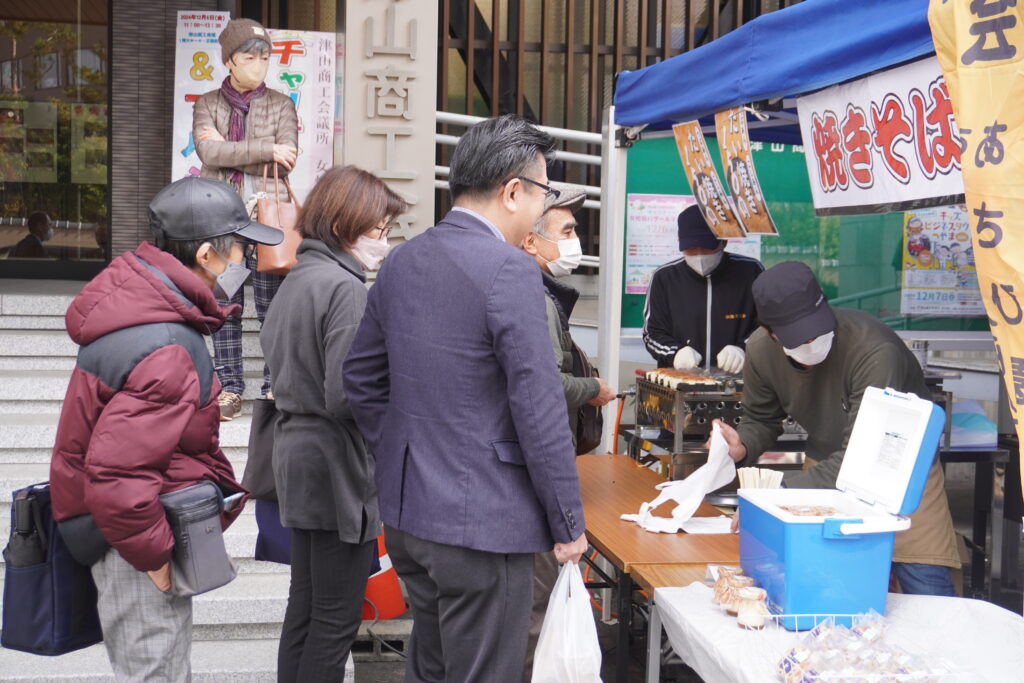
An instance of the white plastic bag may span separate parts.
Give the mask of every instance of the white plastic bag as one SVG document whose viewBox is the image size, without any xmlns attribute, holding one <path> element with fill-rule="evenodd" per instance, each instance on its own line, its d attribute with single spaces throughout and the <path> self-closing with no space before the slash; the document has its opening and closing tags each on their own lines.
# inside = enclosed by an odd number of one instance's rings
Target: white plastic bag
<svg viewBox="0 0 1024 683">
<path fill-rule="evenodd" d="M 601 655 L 594 615 L 578 564 L 568 562 L 562 566 L 551 595 L 535 653 L 531 683 L 600 683 Z"/>
</svg>

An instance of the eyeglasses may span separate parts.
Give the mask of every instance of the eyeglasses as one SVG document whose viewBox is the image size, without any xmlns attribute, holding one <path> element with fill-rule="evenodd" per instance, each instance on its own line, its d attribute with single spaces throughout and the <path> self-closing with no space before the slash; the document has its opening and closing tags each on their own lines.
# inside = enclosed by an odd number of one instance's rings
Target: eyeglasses
<svg viewBox="0 0 1024 683">
<path fill-rule="evenodd" d="M 531 179 L 527 177 L 519 176 L 518 179 L 532 184 L 542 189 L 545 193 L 545 197 L 550 197 L 554 199 L 559 199 L 561 192 L 547 185 Z"/>
<path fill-rule="evenodd" d="M 371 229 L 368 234 L 375 236 L 376 239 L 386 239 L 389 235 L 392 229 L 390 225 L 386 224 Z"/>
</svg>

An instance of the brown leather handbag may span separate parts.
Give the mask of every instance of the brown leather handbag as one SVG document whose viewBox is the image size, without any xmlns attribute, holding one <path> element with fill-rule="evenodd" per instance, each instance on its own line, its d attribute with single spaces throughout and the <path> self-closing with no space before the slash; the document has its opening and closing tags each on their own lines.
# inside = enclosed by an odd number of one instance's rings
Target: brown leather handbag
<svg viewBox="0 0 1024 683">
<path fill-rule="evenodd" d="M 261 244 L 257 245 L 257 272 L 279 275 L 287 275 L 296 262 L 296 253 L 302 238 L 296 228 L 300 206 L 293 192 L 287 177 L 279 179 L 278 166 L 275 162 L 273 168 L 274 191 L 272 196 L 267 196 L 267 187 L 269 164 L 264 164 L 263 175 L 262 197 L 257 200 L 257 220 L 266 225 L 280 229 L 284 232 L 284 239 L 280 244 L 272 246 Z M 280 186 L 282 182 L 291 201 L 280 201 Z"/>
</svg>

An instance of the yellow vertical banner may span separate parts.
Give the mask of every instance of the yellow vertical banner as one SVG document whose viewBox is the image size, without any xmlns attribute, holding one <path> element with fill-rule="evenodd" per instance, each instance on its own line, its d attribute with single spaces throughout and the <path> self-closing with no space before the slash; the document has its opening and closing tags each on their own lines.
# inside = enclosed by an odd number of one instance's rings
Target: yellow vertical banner
<svg viewBox="0 0 1024 683">
<path fill-rule="evenodd" d="M 725 239 L 745 236 L 744 231 L 736 217 L 713 163 L 699 122 L 691 121 L 674 125 L 673 130 L 677 146 L 686 176 L 701 211 L 710 228 L 718 237 Z"/>
<path fill-rule="evenodd" d="M 961 159 L 966 202 L 979 285 L 989 320 L 1019 439 L 1024 440 L 1024 301 L 1024 281 L 1018 268 L 1024 267 L 1024 139 L 1024 80 L 1020 72 L 1024 65 L 1024 16 L 1017 0 L 930 0 L 929 21 L 938 58 L 946 80 L 963 144 Z"/>
</svg>

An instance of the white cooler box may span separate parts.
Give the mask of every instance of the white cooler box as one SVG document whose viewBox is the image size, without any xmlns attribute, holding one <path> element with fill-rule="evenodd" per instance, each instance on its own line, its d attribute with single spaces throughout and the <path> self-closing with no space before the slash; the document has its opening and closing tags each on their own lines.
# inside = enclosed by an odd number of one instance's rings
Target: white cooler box
<svg viewBox="0 0 1024 683">
<path fill-rule="evenodd" d="M 895 533 L 910 528 L 909 515 L 918 508 L 944 427 L 944 411 L 932 402 L 910 394 L 870 387 L 865 392 L 837 481 L 837 489 L 739 489 L 741 566 L 768 593 L 769 609 L 777 615 L 790 615 L 779 620 L 789 630 L 808 630 L 827 615 L 854 615 L 873 609 L 884 615 Z M 802 516 L 786 511 L 783 507 L 831 507 L 836 513 L 826 516 Z M 837 623 L 850 625 L 851 618 L 837 618 Z"/>
</svg>

